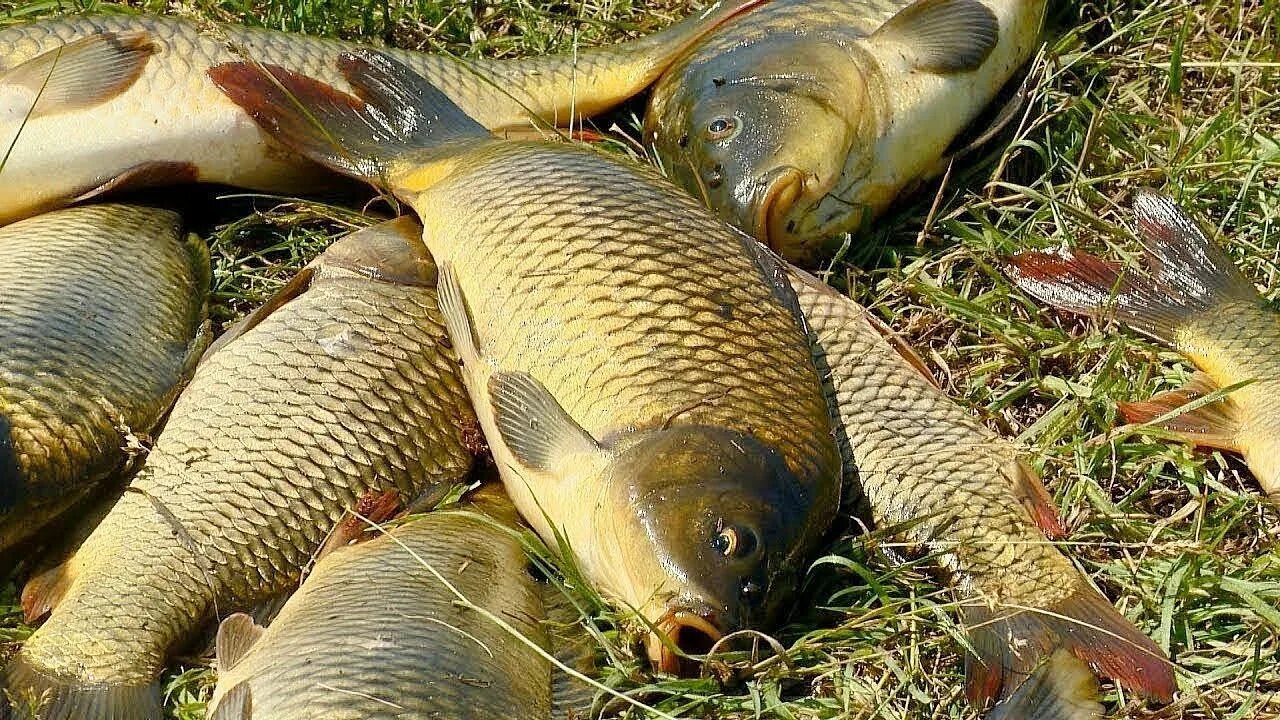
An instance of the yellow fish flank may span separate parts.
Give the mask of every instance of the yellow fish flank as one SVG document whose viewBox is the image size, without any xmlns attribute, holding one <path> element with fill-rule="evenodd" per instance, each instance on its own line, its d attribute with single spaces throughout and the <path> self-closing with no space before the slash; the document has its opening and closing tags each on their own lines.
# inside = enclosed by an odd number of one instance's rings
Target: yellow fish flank
<svg viewBox="0 0 1280 720">
<path fill-rule="evenodd" d="M 53 612 L 0 674 L 0 718 L 54 720 L 157 720 L 161 715 L 158 675 L 168 657 L 215 615 L 253 606 L 291 591 L 335 522 L 367 492 L 393 492 L 405 503 L 438 482 L 453 482 L 468 474 L 473 457 L 463 441 L 464 428 L 476 426 L 436 309 L 434 267 L 421 248 L 417 224 L 402 220 L 362 231 L 335 244 L 278 297 L 222 338 L 201 363 L 143 468 L 116 505 L 70 560 L 28 583 L 22 600 L 32 616 Z"/>
<path fill-rule="evenodd" d="M 948 146 L 971 123 L 1034 49 L 1046 4 L 1043 0 L 780 0 L 726 24 L 670 68 L 655 86 L 645 115 L 644 136 L 676 180 L 721 215 L 796 262 L 812 262 L 826 240 L 865 225 L 905 189 L 943 170 Z"/>
<path fill-rule="evenodd" d="M 303 585 L 264 631 L 244 614 L 224 620 L 218 636 L 218 686 L 209 705 L 211 720 L 387 720 L 408 717 L 490 720 L 551 720 L 553 707 L 551 663 L 512 632 L 550 649 L 542 593 L 559 592 L 533 580 L 510 503 L 495 486 L 487 486 L 461 508 L 433 512 L 393 529 L 390 534 L 335 551 L 319 560 Z"/>
<path fill-rule="evenodd" d="M 1080 659 L 1129 688 L 1167 702 L 1175 689 L 1171 666 L 1161 650 L 1114 609 L 1045 536 L 1064 534 L 1051 500 L 1032 469 L 1023 461 L 1024 451 L 985 428 L 935 386 L 914 354 L 890 344 L 888 332 L 858 305 L 802 271 L 792 270 L 790 277 L 808 321 L 837 426 L 847 474 L 857 476 L 878 524 L 904 527 L 902 539 L 936 556 L 955 586 L 961 616 L 974 652 L 967 657 L 968 697 L 980 709 L 992 700 L 1005 699 L 994 716 L 1020 720 L 1092 720 L 1100 713 L 1093 681 L 1080 682 Z M 1031 676 L 1028 689 L 1018 689 Z"/>
<path fill-rule="evenodd" d="M 711 217 L 696 202 L 649 170 L 575 146 L 495 140 L 433 87 L 387 56 L 361 53 L 342 58 L 348 80 L 379 113 L 310 79 L 273 68 L 271 77 L 244 63 L 213 70 L 221 86 L 289 145 L 333 167 L 369 178 L 381 178 L 422 217 L 425 243 L 441 266 L 441 305 L 483 428 L 513 501 L 550 547 L 564 539 L 582 571 L 608 595 L 641 613 L 685 650 L 705 651 L 721 631 L 766 624 L 793 588 L 804 557 L 826 530 L 839 503 L 838 458 L 819 382 L 792 293 L 757 245 Z M 675 669 L 680 662 L 674 648 L 658 636 L 649 651 L 662 668 Z M 297 96 L 307 112 L 287 100 Z"/>
<path fill-rule="evenodd" d="M 144 438 L 152 431 L 193 369 L 207 340 L 203 322 L 210 277 L 208 250 L 197 237 L 184 237 L 180 218 L 170 211 L 119 205 L 104 205 L 49 214 L 0 229 L 0 552 L 9 550 L 83 498 L 123 465 L 130 434 Z"/>
<path fill-rule="evenodd" d="M 1151 192 L 1140 192 L 1133 203 L 1137 230 L 1147 255 L 1146 271 L 1124 269 L 1085 253 L 1027 253 L 1013 258 L 1009 274 L 1022 289 L 1051 306 L 1097 317 L 1112 318 L 1183 353 L 1199 370 L 1185 387 L 1163 393 L 1145 402 L 1121 404 L 1121 411 L 1131 423 L 1151 423 L 1197 444 L 1241 453 L 1265 492 L 1280 500 L 1280 314 L 1268 307 L 1256 289 L 1189 216 L 1171 200 Z M 1227 389 L 1227 395 L 1220 400 L 1184 407 L 1206 396 Z"/>
<path fill-rule="evenodd" d="M 332 182 L 332 177 L 275 144 L 210 82 L 205 71 L 220 63 L 243 60 L 279 65 L 344 86 L 334 63 L 338 55 L 356 44 L 242 27 L 201 24 L 171 17 L 115 15 L 59 18 L 0 30 L 0 155 L 9 154 L 0 175 L 0 223 L 115 190 L 178 182 L 213 182 L 278 192 L 301 191 Z M 574 117 L 601 113 L 646 88 L 679 52 L 721 22 L 761 0 L 736 0 L 719 3 L 664 31 L 622 45 L 582 50 L 575 54 L 511 60 L 461 60 L 411 51 L 388 51 L 436 83 L 476 119 L 493 129 L 529 130 L 533 121 L 564 126 Z"/>
</svg>

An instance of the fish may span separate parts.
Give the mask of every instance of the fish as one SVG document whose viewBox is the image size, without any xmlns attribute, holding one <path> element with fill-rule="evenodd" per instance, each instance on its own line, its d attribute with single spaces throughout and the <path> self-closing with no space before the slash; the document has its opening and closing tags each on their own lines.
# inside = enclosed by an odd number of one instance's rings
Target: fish
<svg viewBox="0 0 1280 720">
<path fill-rule="evenodd" d="M 1008 274 L 1020 289 L 1050 307 L 1115 322 L 1178 351 L 1198 369 L 1185 386 L 1159 394 L 1145 401 L 1120 403 L 1119 410 L 1129 423 L 1160 428 L 1194 445 L 1239 453 L 1269 499 L 1280 500 L 1280 314 L 1266 303 L 1254 286 L 1186 211 L 1168 197 L 1145 189 L 1135 194 L 1132 207 L 1136 231 L 1145 253 L 1145 269 L 1131 269 L 1079 251 L 1022 253 L 1010 259 Z"/>
<path fill-rule="evenodd" d="M 550 720 L 554 710 L 552 651 L 543 594 L 560 592 L 534 579 L 515 511 L 497 484 L 489 484 L 472 493 L 464 504 L 411 519 L 372 539 L 338 549 L 319 559 L 304 583 L 265 630 L 241 613 L 222 621 L 216 640 L 218 683 L 208 707 L 210 720 L 326 720 L 407 717 Z"/>
<path fill-rule="evenodd" d="M 163 417 L 202 354 L 209 335 L 205 317 L 211 270 L 208 249 L 198 237 L 184 235 L 181 217 L 171 211 L 139 206 L 102 205 L 55 212 L 0 228 L 0 554 L 35 538 L 51 522 L 90 497 L 107 481 L 119 478 L 126 461 L 145 450 L 142 444 Z"/>
<path fill-rule="evenodd" d="M 478 416 L 511 499 L 539 536 L 613 602 L 636 611 L 651 627 L 646 653 L 661 671 L 680 671 L 682 656 L 703 654 L 724 632 L 769 624 L 792 592 L 805 557 L 829 527 L 839 503 L 839 463 L 819 380 L 791 291 L 758 244 L 723 223 L 649 167 L 578 145 L 496 139 L 433 86 L 388 55 L 356 51 L 338 60 L 358 98 L 287 70 L 234 64 L 212 69 L 215 82 L 283 143 L 338 171 L 380 183 L 419 213 L 428 249 L 440 265 L 440 303 Z"/>
<path fill-rule="evenodd" d="M 1027 451 L 986 428 L 938 388 L 917 354 L 861 306 L 794 265 L 787 272 L 806 318 L 836 425 L 846 477 L 856 476 L 877 525 L 900 528 L 901 540 L 933 556 L 953 588 L 962 625 L 967 635 L 966 696 L 980 710 L 999 700 L 991 716 L 1027 720 L 1082 720 L 1101 717 L 1090 669 L 1156 701 L 1169 703 L 1177 686 L 1165 653 L 1100 594 L 1051 541 L 1066 534 L 1051 496 L 1026 459 Z"/>
<path fill-rule="evenodd" d="M 130 189 L 195 182 L 218 183 L 271 192 L 302 192 L 332 185 L 333 177 L 274 143 L 210 83 L 205 71 L 222 62 L 246 60 L 283 66 L 343 86 L 333 60 L 357 44 L 231 25 L 216 25 L 160 15 L 63 16 L 0 30 L 0 214 L 0 224 L 65 205 Z M 530 132 L 539 127 L 571 124 L 576 118 L 602 113 L 645 89 L 682 50 L 721 23 L 765 0 L 717 0 L 681 23 L 646 37 L 617 45 L 581 49 L 575 53 L 516 59 L 465 59 L 401 50 L 387 50 L 441 87 L 476 119 L 493 129 Z"/>
<path fill-rule="evenodd" d="M 166 660 L 213 618 L 268 602 L 293 591 L 310 559 L 345 513 L 369 492 L 393 492 L 405 504 L 430 487 L 467 478 L 473 463 L 476 424 L 436 304 L 436 267 L 421 245 L 419 225 L 408 217 L 361 230 L 333 244 L 269 301 L 218 339 L 201 360 L 140 472 L 101 523 L 68 561 L 26 583 L 21 602 L 30 620 L 50 614 L 0 672 L 0 718 L 7 720 L 159 720 L 162 696 L 157 678 Z"/>
<path fill-rule="evenodd" d="M 755 12 L 730 21 L 681 58 L 655 84 L 644 116 L 642 137 L 674 180 L 725 218 L 797 264 L 812 264 L 822 255 L 826 240 L 864 228 L 905 190 L 945 170 L 948 147 L 977 117 L 1035 49 L 1047 2 L 1043 0 L 777 0 Z"/>
</svg>

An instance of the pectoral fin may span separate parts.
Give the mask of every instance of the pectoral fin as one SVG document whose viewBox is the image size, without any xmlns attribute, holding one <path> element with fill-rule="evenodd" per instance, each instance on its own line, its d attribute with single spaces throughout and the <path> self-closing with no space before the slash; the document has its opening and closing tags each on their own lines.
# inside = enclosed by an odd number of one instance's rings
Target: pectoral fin
<svg viewBox="0 0 1280 720">
<path fill-rule="evenodd" d="M 939 74 L 972 71 L 980 67 L 996 46 L 999 36 L 999 21 L 990 9 L 976 0 L 919 0 L 894 16 L 872 35 L 872 40 L 885 40 L 899 45 L 907 60 L 918 70 Z"/>
<path fill-rule="evenodd" d="M 265 631 L 247 614 L 237 613 L 228 617 L 220 624 L 216 639 L 217 670 L 221 675 L 229 672 L 242 660 Z"/>
<path fill-rule="evenodd" d="M 522 464 L 544 471 L 553 470 L 561 460 L 569 457 L 595 454 L 600 451 L 600 446 L 560 405 L 541 382 L 526 373 L 498 371 L 490 377 L 489 391 L 498 430 L 507 446 Z"/>
<path fill-rule="evenodd" d="M 96 106 L 124 92 L 137 80 L 156 48 L 147 34 L 142 32 L 100 33 L 79 39 L 44 53 L 0 74 L 0 87 L 9 86 L 21 87 L 35 94 L 36 99 L 29 117 L 37 117 Z"/>
<path fill-rule="evenodd" d="M 483 362 L 464 296 L 455 272 L 449 263 L 443 263 L 439 268 L 438 295 L 438 303 L 447 331 L 462 364 L 476 366 Z"/>
<path fill-rule="evenodd" d="M 1050 539 L 1063 539 L 1067 533 L 1052 497 L 1036 472 L 1024 462 L 1020 460 L 1014 460 L 1011 467 L 1006 472 L 1014 486 L 1015 494 L 1041 531 Z"/>
<path fill-rule="evenodd" d="M 1177 435 L 1198 446 L 1216 448 L 1233 452 L 1241 451 L 1238 441 L 1240 426 L 1234 407 L 1227 397 L 1193 408 L 1182 410 L 1189 404 L 1216 391 L 1218 387 L 1205 373 L 1196 372 L 1187 386 L 1155 395 L 1145 402 L 1120 402 L 1117 407 L 1128 422 L 1135 424 L 1150 424 Z"/>
</svg>

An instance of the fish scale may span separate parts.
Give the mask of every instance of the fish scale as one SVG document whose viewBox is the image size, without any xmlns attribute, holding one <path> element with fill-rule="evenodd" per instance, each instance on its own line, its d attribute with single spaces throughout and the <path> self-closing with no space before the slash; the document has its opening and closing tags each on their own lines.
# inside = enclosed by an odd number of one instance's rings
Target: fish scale
<svg viewBox="0 0 1280 720">
<path fill-rule="evenodd" d="M 357 241 L 356 235 L 335 245 L 317 261 L 308 289 L 205 358 L 173 411 L 146 464 L 117 505 L 66 565 L 32 581 L 24 593 L 24 606 L 50 603 L 54 610 L 5 671 L 4 687 L 19 697 L 52 688 L 51 718 L 151 717 L 147 707 L 158 713 L 158 690 L 153 683 L 169 653 L 198 630 L 207 618 L 261 603 L 291 590 L 335 523 L 369 491 L 393 490 L 406 503 L 435 483 L 461 480 L 471 467 L 472 453 L 463 443 L 464 428 L 476 425 L 452 356 L 442 346 L 445 334 L 436 310 L 434 289 L 426 279 L 411 285 L 377 281 L 327 262 L 328 255 Z"/>
<path fill-rule="evenodd" d="M 678 415 L 680 422 L 743 428 L 781 451 L 798 476 L 814 478 L 834 473 L 821 395 L 804 389 L 814 387 L 811 361 L 794 317 L 772 296 L 766 282 L 742 282 L 762 275 L 743 250 L 743 240 L 722 225 L 704 217 L 694 200 L 669 190 L 650 171 L 604 164 L 589 150 L 547 152 L 543 146 L 513 143 L 497 145 L 430 191 L 436 210 L 424 220 L 427 233 L 448 239 L 437 259 L 455 264 L 478 326 L 482 351 L 498 368 L 519 367 L 539 378 L 582 426 L 598 438 L 621 428 L 652 427 Z M 564 317 L 562 300 L 575 299 L 573 315 Z M 544 349 L 565 347 L 572 363 Z M 716 242 L 687 242 L 689 236 L 716 237 Z M 537 184 L 518 182 L 530 174 L 540 178 Z M 517 242 L 530 252 L 509 252 Z M 619 184 L 627 188 L 625 195 L 610 191 Z M 573 233 L 589 233 L 589 239 L 574 240 Z"/>
<path fill-rule="evenodd" d="M 124 461 L 122 425 L 141 436 L 149 433 L 185 379 L 202 344 L 194 339 L 203 319 L 209 269 L 204 251 L 182 241 L 180 218 L 171 212 L 141 207 L 107 205 L 48 215 L 0 230 L 0 412 L 10 433 L 23 493 L 31 502 L 64 502 L 82 494 Z M 25 534 L 27 530 L 0 531 L 0 550 Z M 27 504 L 27 512 L 45 512 Z"/>
</svg>

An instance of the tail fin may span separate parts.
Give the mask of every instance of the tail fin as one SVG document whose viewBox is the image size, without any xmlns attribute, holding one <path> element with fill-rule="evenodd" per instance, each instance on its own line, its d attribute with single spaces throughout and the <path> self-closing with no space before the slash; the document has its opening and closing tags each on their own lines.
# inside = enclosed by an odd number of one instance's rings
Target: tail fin
<svg viewBox="0 0 1280 720">
<path fill-rule="evenodd" d="M 1138 331 L 1169 344 L 1175 331 L 1189 315 L 1203 312 L 1226 300 L 1258 302 L 1258 293 L 1231 262 L 1175 203 L 1164 197 L 1144 190 L 1137 195 L 1134 204 L 1136 226 L 1144 246 L 1148 273 L 1126 272 L 1115 264 L 1087 254 L 1066 251 L 1057 253 L 1029 252 L 1010 258 L 1009 275 L 1017 286 L 1039 300 L 1062 310 L 1099 317 L 1112 313 L 1116 319 Z"/>
<path fill-rule="evenodd" d="M 245 62 L 225 63 L 207 71 L 214 83 L 276 140 L 314 161 L 339 172 L 372 181 L 381 180 L 389 161 L 411 150 L 436 148 L 455 141 L 491 136 L 485 128 L 464 113 L 450 98 L 405 65 L 378 51 L 364 50 L 341 54 L 338 65 L 357 95 L 348 94 L 327 84 L 277 66 Z"/>
<path fill-rule="evenodd" d="M 968 604 L 961 608 L 974 650 L 966 659 L 967 697 L 977 706 L 982 706 L 1003 692 L 1006 696 L 1034 672 L 1043 659 L 1063 650 L 1088 664 L 1100 675 L 1111 678 L 1124 687 L 1159 702 L 1170 702 L 1176 687 L 1171 665 L 1159 647 L 1116 611 L 1109 601 L 1083 582 L 1070 597 L 1046 607 L 1032 608 Z"/>
<path fill-rule="evenodd" d="M 91 720 L 99 718 L 110 718 L 114 720 L 152 720 L 162 717 L 160 688 L 157 682 L 142 686 L 84 684 L 80 679 L 60 677 L 31 663 L 20 653 L 9 663 L 0 679 L 0 720 Z"/>
<path fill-rule="evenodd" d="M 1000 703 L 986 716 L 986 720 L 1101 720 L 1104 710 L 1096 699 L 1098 688 L 1094 676 L 1082 662 L 1065 651 L 1059 650 L 1038 668 L 1018 689 L 1010 698 Z"/>
</svg>

